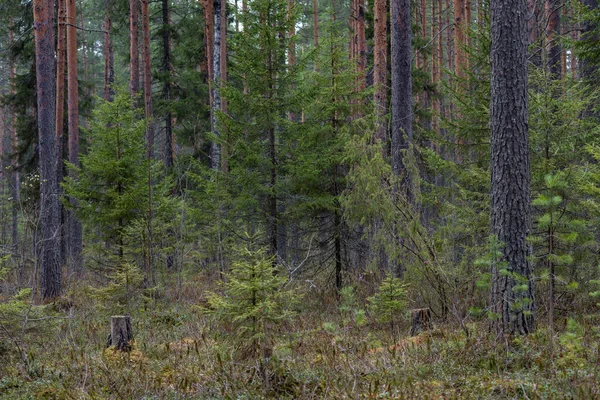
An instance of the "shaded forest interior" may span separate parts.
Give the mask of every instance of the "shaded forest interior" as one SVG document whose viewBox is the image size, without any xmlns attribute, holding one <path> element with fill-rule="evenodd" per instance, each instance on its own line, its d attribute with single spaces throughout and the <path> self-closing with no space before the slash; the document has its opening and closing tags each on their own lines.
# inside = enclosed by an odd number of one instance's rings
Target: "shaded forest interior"
<svg viewBox="0 0 600 400">
<path fill-rule="evenodd" d="M 600 122 L 600 11 L 595 0 L 79 0 L 0 0 L 0 397 L 70 399 L 205 398 L 600 398 Z"/>
</svg>

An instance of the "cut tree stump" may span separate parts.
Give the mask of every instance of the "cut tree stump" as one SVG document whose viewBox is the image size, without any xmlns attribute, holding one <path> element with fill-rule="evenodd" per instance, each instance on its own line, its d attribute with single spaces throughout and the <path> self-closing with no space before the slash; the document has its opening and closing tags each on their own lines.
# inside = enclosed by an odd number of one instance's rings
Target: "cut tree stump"
<svg viewBox="0 0 600 400">
<path fill-rule="evenodd" d="M 412 317 L 411 336 L 415 336 L 421 332 L 431 329 L 432 325 L 431 324 L 431 310 L 428 308 L 424 308 L 418 309 L 411 310 Z"/>
<path fill-rule="evenodd" d="M 120 351 L 130 351 L 132 348 L 130 343 L 133 338 L 133 334 L 131 324 L 131 320 L 130 316 L 111 316 L 111 332 L 108 338 L 107 343 L 107 347 L 113 346 Z"/>
</svg>

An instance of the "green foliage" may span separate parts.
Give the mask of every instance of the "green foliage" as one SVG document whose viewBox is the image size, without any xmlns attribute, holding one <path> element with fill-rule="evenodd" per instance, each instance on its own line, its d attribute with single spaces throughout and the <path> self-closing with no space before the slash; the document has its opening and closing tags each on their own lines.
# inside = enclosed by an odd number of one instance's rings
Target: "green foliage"
<svg viewBox="0 0 600 400">
<path fill-rule="evenodd" d="M 396 337 L 395 329 L 398 320 L 402 318 L 405 311 L 406 311 L 407 285 L 400 279 L 388 274 L 383 280 L 377 290 L 377 293 L 373 296 L 368 298 L 369 304 L 369 309 L 378 322 L 389 323 L 393 337 Z"/>
<path fill-rule="evenodd" d="M 112 102 L 104 102 L 94 111 L 89 130 L 91 145 L 87 154 L 80 156 L 81 168 L 69 166 L 72 173 L 64 182 L 65 194 L 77 201 L 76 214 L 84 222 L 93 235 L 98 235 L 101 240 L 116 246 L 121 256 L 123 252 L 125 229 L 137 219 L 144 216 L 148 207 L 148 163 L 145 159 L 144 142 L 145 121 L 139 118 L 128 95 L 120 91 Z"/>
<path fill-rule="evenodd" d="M 94 304 L 99 308 L 108 311 L 103 314 L 129 314 L 139 306 L 139 301 L 142 297 L 143 293 L 144 274 L 138 267 L 128 263 L 124 263 L 115 268 L 107 275 L 108 284 L 99 288 L 90 287 L 91 297 L 95 300 Z"/>
<path fill-rule="evenodd" d="M 234 337 L 239 344 L 253 355 L 263 353 L 272 348 L 275 338 L 276 326 L 291 319 L 295 314 L 295 307 L 301 296 L 293 289 L 286 287 L 287 277 L 279 272 L 273 264 L 272 258 L 267 256 L 264 248 L 255 249 L 255 238 L 248 236 L 248 242 L 245 248 L 241 249 L 237 257 L 232 264 L 230 272 L 225 275 L 221 286 L 223 293 L 210 292 L 208 298 L 209 307 L 203 310 L 224 323 L 231 323 L 235 331 Z"/>
<path fill-rule="evenodd" d="M 344 327 L 353 326 L 359 328 L 366 324 L 366 320 L 365 311 L 361 308 L 358 305 L 355 288 L 352 286 L 345 286 L 339 291 L 340 301 L 339 310 L 342 316 Z"/>
</svg>

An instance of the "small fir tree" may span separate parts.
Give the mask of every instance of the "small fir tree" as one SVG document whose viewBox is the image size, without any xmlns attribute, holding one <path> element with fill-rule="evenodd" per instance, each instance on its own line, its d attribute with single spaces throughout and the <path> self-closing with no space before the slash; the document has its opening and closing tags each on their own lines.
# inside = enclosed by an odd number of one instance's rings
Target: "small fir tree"
<svg viewBox="0 0 600 400">
<path fill-rule="evenodd" d="M 225 280 L 221 285 L 223 293 L 210 293 L 208 298 L 209 308 L 204 311 L 215 317 L 220 321 L 233 323 L 235 330 L 234 338 L 244 347 L 244 352 L 254 356 L 262 354 L 266 357 L 272 349 L 275 338 L 275 326 L 295 316 L 294 306 L 298 301 L 300 296 L 296 291 L 285 286 L 287 279 L 286 275 L 279 274 L 265 248 L 255 249 L 256 238 L 248 235 L 247 243 L 231 266 L 231 271 L 225 275 Z"/>
<path fill-rule="evenodd" d="M 393 340 L 396 341 L 397 337 L 396 332 L 396 328 L 400 319 L 401 319 L 406 308 L 407 285 L 398 278 L 394 277 L 389 273 L 381 283 L 375 295 L 368 298 L 369 304 L 369 309 L 379 323 L 389 323 Z"/>
</svg>

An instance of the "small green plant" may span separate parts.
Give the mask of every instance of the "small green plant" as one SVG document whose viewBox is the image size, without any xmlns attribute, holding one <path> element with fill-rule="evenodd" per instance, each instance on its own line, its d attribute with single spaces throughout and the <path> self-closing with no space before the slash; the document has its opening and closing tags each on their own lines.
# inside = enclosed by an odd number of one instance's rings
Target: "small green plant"
<svg viewBox="0 0 600 400">
<path fill-rule="evenodd" d="M 381 283 L 375 295 L 368 298 L 370 311 L 378 322 L 385 323 L 389 323 L 391 333 L 394 341 L 397 341 L 396 328 L 398 324 L 398 320 L 402 318 L 403 313 L 406 308 L 407 286 L 400 279 L 388 274 Z"/>
<path fill-rule="evenodd" d="M 271 352 L 275 338 L 275 327 L 284 321 L 291 319 L 295 315 L 294 306 L 301 297 L 295 290 L 285 286 L 287 279 L 286 275 L 280 274 L 278 270 L 264 248 L 254 249 L 255 238 L 248 235 L 247 245 L 240 251 L 238 257 L 233 263 L 230 272 L 225 275 L 225 280 L 221 283 L 222 293 L 209 293 L 208 302 L 210 306 L 203 311 L 215 317 L 222 322 L 233 323 L 235 331 L 234 338 L 243 344 L 247 354 L 254 356 Z"/>
<path fill-rule="evenodd" d="M 97 299 L 102 308 L 109 310 L 111 313 L 130 314 L 135 308 L 142 295 L 144 279 L 144 275 L 139 267 L 128 263 L 124 263 L 108 274 L 109 284 L 100 288 L 91 288 L 93 298 Z"/>
<path fill-rule="evenodd" d="M 351 286 L 346 286 L 341 289 L 339 293 L 340 295 L 340 304 L 339 309 L 342 315 L 344 327 L 352 325 L 356 327 L 363 327 L 366 323 L 366 315 L 364 310 L 358 307 L 355 289 Z"/>
</svg>

